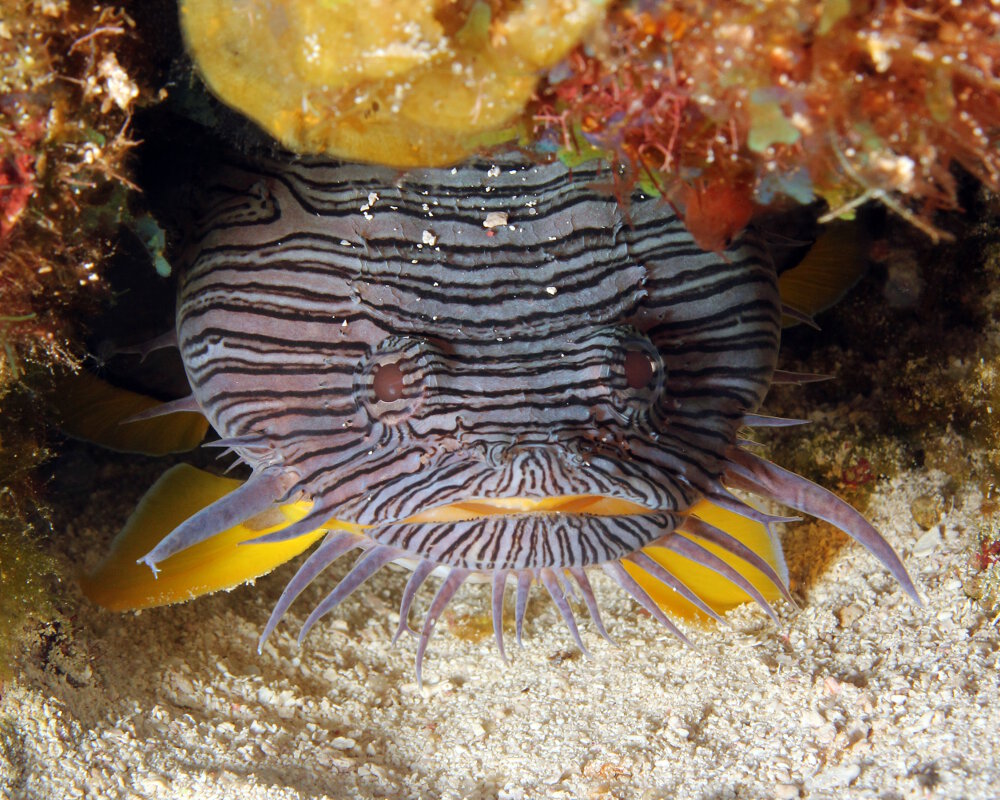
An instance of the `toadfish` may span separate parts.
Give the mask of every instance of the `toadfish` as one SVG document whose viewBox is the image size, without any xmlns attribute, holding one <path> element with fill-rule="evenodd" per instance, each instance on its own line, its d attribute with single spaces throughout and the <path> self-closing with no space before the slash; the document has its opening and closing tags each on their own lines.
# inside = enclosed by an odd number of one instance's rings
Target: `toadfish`
<svg viewBox="0 0 1000 800">
<path fill-rule="evenodd" d="M 572 601 L 579 600 L 601 634 L 606 635 L 587 570 L 598 567 L 679 638 L 686 638 L 666 611 L 678 606 L 712 616 L 750 598 L 775 617 L 770 600 L 791 594 L 773 517 L 743 499 L 749 492 L 827 521 L 864 545 L 919 604 L 917 591 L 892 547 L 860 513 L 830 492 L 743 448 L 740 429 L 787 424 L 756 412 L 771 384 L 800 378 L 776 369 L 783 308 L 774 266 L 758 234 L 748 228 L 720 252 L 703 252 L 667 203 L 636 190 L 625 205 L 595 188 L 608 174 L 606 165 L 535 164 L 513 154 L 446 169 L 395 170 L 305 158 L 269 158 L 223 164 L 205 185 L 179 288 L 175 337 L 193 393 L 151 413 L 200 411 L 252 475 L 243 483 L 176 467 L 131 521 L 111 557 L 85 585 L 100 603 L 132 607 L 179 599 L 258 575 L 322 539 L 284 590 L 260 640 L 265 641 L 300 592 L 338 558 L 356 551 L 355 564 L 308 616 L 302 634 L 385 565 L 401 562 L 413 569 L 401 599 L 399 631 L 407 630 L 415 595 L 432 573 L 442 578 L 417 629 L 417 676 L 436 621 L 462 583 L 473 578 L 492 582 L 492 623 L 502 656 L 505 589 L 512 586 L 518 641 L 531 588 L 540 583 L 583 648 Z M 151 537 L 139 529 L 164 518 L 165 495 L 188 517 Z M 163 574 L 135 576 L 135 560 Z M 154 587 L 176 582 L 165 594 Z"/>
</svg>

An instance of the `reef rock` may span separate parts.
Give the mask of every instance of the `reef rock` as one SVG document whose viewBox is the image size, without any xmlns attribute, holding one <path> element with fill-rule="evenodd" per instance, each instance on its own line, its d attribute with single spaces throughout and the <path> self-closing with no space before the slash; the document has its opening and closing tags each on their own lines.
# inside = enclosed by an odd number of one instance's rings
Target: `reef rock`
<svg viewBox="0 0 1000 800">
<path fill-rule="evenodd" d="M 258 123 L 286 146 L 301 153 L 325 153 L 346 159 L 400 166 L 438 166 L 458 161 L 515 121 L 532 95 L 539 75 L 562 59 L 605 15 L 607 0 L 375 0 L 364 2 L 332 2 L 320 0 L 186 0 L 181 3 L 181 24 L 188 47 L 204 80 L 217 96 Z"/>
</svg>

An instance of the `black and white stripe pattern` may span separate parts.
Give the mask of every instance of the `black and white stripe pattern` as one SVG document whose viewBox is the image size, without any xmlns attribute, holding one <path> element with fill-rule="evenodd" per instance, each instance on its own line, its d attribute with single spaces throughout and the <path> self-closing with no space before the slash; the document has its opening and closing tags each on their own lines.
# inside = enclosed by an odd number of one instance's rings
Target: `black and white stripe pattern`
<svg viewBox="0 0 1000 800">
<path fill-rule="evenodd" d="M 556 524 L 547 538 L 536 520 L 510 520 L 420 531 L 390 525 L 429 507 L 474 498 L 595 494 L 626 499 L 660 512 L 682 512 L 719 481 L 724 453 L 744 413 L 756 408 L 768 386 L 777 353 L 779 304 L 770 267 L 760 250 L 745 240 L 722 257 L 700 251 L 679 221 L 660 200 L 635 195 L 627 209 L 590 186 L 609 177 L 594 167 L 572 171 L 560 164 L 533 165 L 513 159 L 398 175 L 383 169 L 305 161 L 226 170 L 209 191 L 210 222 L 206 221 L 181 290 L 178 324 L 180 346 L 195 396 L 215 427 L 229 436 L 261 435 L 271 443 L 266 466 L 296 473 L 295 489 L 316 501 L 315 522 L 332 517 L 378 527 L 372 538 L 419 555 L 429 546 L 440 563 L 476 568 L 585 565 L 622 557 L 653 536 L 632 531 L 636 521 L 597 517 L 574 521 L 575 536 Z M 372 372 L 393 363 L 403 374 L 402 399 L 386 404 L 372 394 Z M 628 351 L 650 352 L 656 368 L 648 386 L 630 388 L 623 368 Z M 254 467 L 262 466 L 258 453 L 237 449 Z M 539 538 L 540 548 L 527 547 L 523 537 Z"/>
<path fill-rule="evenodd" d="M 195 399 L 218 431 L 255 471 L 238 500 L 224 501 L 183 525 L 144 559 L 150 564 L 219 530 L 219 520 L 302 494 L 314 502 L 312 515 L 271 538 L 298 536 L 333 518 L 371 526 L 361 538 L 338 534 L 305 565 L 277 609 L 268 631 L 295 595 L 329 561 L 358 546 L 366 553 L 323 607 L 333 607 L 386 560 L 411 559 L 418 565 L 403 608 L 433 568 L 451 569 L 422 631 L 427 637 L 438 610 L 470 573 L 490 572 L 501 596 L 506 575 L 517 576 L 519 625 L 528 586 L 538 579 L 565 614 L 570 575 L 596 615 L 583 567 L 599 564 L 649 608 L 650 601 L 618 563 L 655 541 L 719 570 L 718 559 L 696 545 L 698 531 L 681 532 L 688 509 L 705 495 L 723 495 L 738 427 L 756 410 L 769 385 L 778 353 L 781 308 L 772 265 L 750 234 L 722 254 L 702 252 L 665 202 L 635 193 L 626 207 L 595 187 L 611 177 L 601 165 L 532 164 L 517 155 L 401 175 L 383 168 L 294 159 L 227 165 L 209 184 L 180 291 L 176 333 Z M 512 513 L 451 522 L 403 522 L 427 508 L 479 499 L 592 495 L 631 501 L 647 513 L 615 516 Z"/>
</svg>

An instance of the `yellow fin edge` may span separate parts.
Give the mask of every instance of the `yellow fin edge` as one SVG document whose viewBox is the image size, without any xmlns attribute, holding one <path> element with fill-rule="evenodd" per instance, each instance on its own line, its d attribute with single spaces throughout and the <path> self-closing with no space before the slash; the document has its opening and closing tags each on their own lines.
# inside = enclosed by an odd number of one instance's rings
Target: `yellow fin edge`
<svg viewBox="0 0 1000 800">
<path fill-rule="evenodd" d="M 114 386 L 84 370 L 74 374 L 63 374 L 56 377 L 53 386 L 46 399 L 59 428 L 71 437 L 98 444 L 111 450 L 157 456 L 190 450 L 198 446 L 208 431 L 208 420 L 199 413 L 184 411 L 140 421 L 128 422 L 129 418 L 163 405 L 161 401 Z"/>
<path fill-rule="evenodd" d="M 135 563 L 184 520 L 234 490 L 242 483 L 238 480 L 220 477 L 184 464 L 172 468 L 159 478 L 143 498 L 112 544 L 110 552 L 94 571 L 80 579 L 81 590 L 88 599 L 110 610 L 134 610 L 181 602 L 222 589 L 230 589 L 263 575 L 302 552 L 325 533 L 324 529 L 284 542 L 241 545 L 245 541 L 273 532 L 305 516 L 312 504 L 302 501 L 278 507 L 175 554 L 158 565 L 158 576 L 148 566 Z"/>
<path fill-rule="evenodd" d="M 278 530 L 305 517 L 312 504 L 304 501 L 281 505 L 176 554 L 161 563 L 157 575 L 137 561 L 187 518 L 239 487 L 241 480 L 222 477 L 182 464 L 169 469 L 151 487 L 112 544 L 110 551 L 94 571 L 80 578 L 81 590 L 90 601 L 114 611 L 135 610 L 182 602 L 219 590 L 232 588 L 263 575 L 306 550 L 330 528 L 362 533 L 363 527 L 332 520 L 324 528 L 288 541 L 241 546 L 243 542 Z M 751 599 L 743 591 L 709 569 L 661 547 L 649 546 L 643 551 L 694 589 L 712 609 L 721 614 Z M 778 571 L 781 557 L 762 525 L 701 500 L 690 513 L 738 538 Z M 654 601 L 669 612 L 689 620 L 708 621 L 705 614 L 633 563 L 622 563 Z M 778 590 L 756 569 L 712 543 L 698 542 L 738 570 L 770 601 L 780 597 Z M 471 508 L 455 510 L 467 519 Z M 559 502 L 561 510 L 566 510 L 566 499 L 552 499 Z"/>
<path fill-rule="evenodd" d="M 721 615 L 744 603 L 753 601 L 744 591 L 710 569 L 662 547 L 648 546 L 643 552 L 688 585 L 708 606 Z M 733 536 L 759 555 L 780 574 L 782 559 L 763 525 L 703 500 L 691 509 L 690 513 Z M 684 598 L 633 563 L 624 560 L 623 566 L 658 605 L 670 614 L 693 621 L 710 622 L 710 618 Z M 760 571 L 718 546 L 691 536 L 699 544 L 724 560 L 744 576 L 770 602 L 780 598 L 780 592 Z"/>
</svg>

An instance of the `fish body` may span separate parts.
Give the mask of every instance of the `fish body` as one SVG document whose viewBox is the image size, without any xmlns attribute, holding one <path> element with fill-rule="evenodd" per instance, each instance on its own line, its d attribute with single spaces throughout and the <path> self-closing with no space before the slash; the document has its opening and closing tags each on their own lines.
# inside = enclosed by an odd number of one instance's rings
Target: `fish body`
<svg viewBox="0 0 1000 800">
<path fill-rule="evenodd" d="M 829 492 L 742 449 L 738 433 L 742 426 L 783 424 L 755 413 L 774 378 L 783 310 L 773 264 L 752 230 L 740 234 L 723 253 L 704 252 L 664 202 L 636 191 L 625 205 L 594 187 L 609 181 L 603 165 L 535 164 L 511 155 L 449 169 L 393 170 L 313 159 L 277 158 L 227 163 L 206 180 L 179 290 L 176 338 L 193 392 L 179 407 L 199 407 L 228 446 L 253 470 L 249 480 L 175 527 L 139 561 L 152 567 L 278 506 L 305 501 L 310 510 L 253 541 L 275 543 L 332 529 L 287 586 L 261 639 L 266 638 L 300 591 L 342 554 L 360 549 L 358 561 L 306 620 L 303 633 L 384 565 L 396 561 L 413 567 L 399 610 L 404 630 L 415 594 L 430 574 L 444 575 L 419 631 L 417 671 L 436 619 L 464 580 L 478 576 L 492 581 L 496 641 L 503 654 L 502 613 L 508 579 L 515 584 L 518 636 L 530 586 L 543 585 L 582 648 L 569 598 L 577 596 L 604 633 L 585 568 L 598 566 L 681 639 L 658 597 L 677 594 L 706 615 L 718 616 L 676 559 L 716 575 L 774 615 L 765 595 L 790 597 L 774 521 L 730 492 L 735 488 L 768 497 L 829 521 L 864 543 L 916 599 L 916 591 L 893 549 L 859 513 Z M 711 523 L 706 502 L 755 522 L 764 532 L 755 545 Z"/>
</svg>

